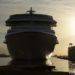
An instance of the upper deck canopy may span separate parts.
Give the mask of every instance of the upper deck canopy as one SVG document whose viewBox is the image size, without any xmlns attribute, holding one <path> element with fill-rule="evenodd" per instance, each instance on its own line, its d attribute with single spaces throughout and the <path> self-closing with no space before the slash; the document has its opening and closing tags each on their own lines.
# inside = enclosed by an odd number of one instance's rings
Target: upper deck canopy
<svg viewBox="0 0 75 75">
<path fill-rule="evenodd" d="M 7 21 L 6 22 L 7 26 L 11 26 L 12 25 L 8 23 L 10 23 L 17 22 L 15 23 L 20 22 L 27 22 L 25 23 L 30 22 L 35 22 L 48 23 L 53 26 L 56 26 L 56 22 L 57 23 L 54 19 L 53 21 L 53 17 L 48 15 L 38 14 L 34 14 L 33 12 L 35 11 L 32 11 L 32 8 L 30 11 L 26 11 L 30 13 L 26 14 L 19 14 L 11 15 Z"/>
</svg>

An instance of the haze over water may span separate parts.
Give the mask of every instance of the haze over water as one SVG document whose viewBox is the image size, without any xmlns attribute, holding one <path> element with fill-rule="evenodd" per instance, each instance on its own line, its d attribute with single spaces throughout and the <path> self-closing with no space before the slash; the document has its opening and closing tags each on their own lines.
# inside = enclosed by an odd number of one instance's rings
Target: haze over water
<svg viewBox="0 0 75 75">
<path fill-rule="evenodd" d="M 8 28 L 5 26 L 5 22 L 8 18 L 10 15 L 17 14 L 25 13 L 26 11 L 30 9 L 30 7 L 34 7 L 33 8 L 36 12 L 34 13 L 40 13 L 38 14 L 42 13 L 40 14 L 45 14 L 53 16 L 53 17 L 57 22 L 57 27 L 54 28 L 56 32 L 57 38 L 58 36 L 59 45 L 57 45 L 55 49 L 55 53 L 59 55 L 67 55 L 67 49 L 70 42 L 75 44 L 75 0 L 0 0 L 0 53 L 8 53 L 6 49 L 6 45 L 3 44 L 4 39 L 6 32 Z"/>
</svg>

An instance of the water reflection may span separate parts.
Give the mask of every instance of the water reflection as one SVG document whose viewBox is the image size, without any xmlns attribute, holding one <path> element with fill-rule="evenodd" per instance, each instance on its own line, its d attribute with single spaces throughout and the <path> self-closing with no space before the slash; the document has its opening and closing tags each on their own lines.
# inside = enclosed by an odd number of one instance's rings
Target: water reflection
<svg viewBox="0 0 75 75">
<path fill-rule="evenodd" d="M 47 60 L 46 63 L 48 65 L 54 65 L 56 70 L 59 71 L 63 71 L 61 72 L 65 71 L 68 72 L 72 75 L 75 75 L 75 61 L 71 61 L 62 59 L 54 58 L 52 56 L 51 60 Z"/>
<path fill-rule="evenodd" d="M 57 59 L 59 58 L 52 57 L 52 58 L 47 60 L 46 63 L 46 64 L 50 66 L 51 65 L 55 66 L 55 69 L 58 71 L 60 71 L 65 72 L 63 71 L 67 72 L 74 73 L 74 75 L 75 75 L 75 61 L 70 61 L 62 59 Z M 11 58 L 0 58 L 1 62 L 0 60 L 0 66 L 5 65 L 7 65 L 11 60 Z"/>
<path fill-rule="evenodd" d="M 46 65 L 50 66 L 53 65 L 52 61 L 49 59 L 47 59 L 46 63 L 45 61 Z"/>
<path fill-rule="evenodd" d="M 54 57 L 52 57 L 46 61 L 46 64 L 50 66 L 50 65 L 55 66 L 56 71 L 69 72 L 69 67 L 68 60 L 61 59 Z"/>
</svg>

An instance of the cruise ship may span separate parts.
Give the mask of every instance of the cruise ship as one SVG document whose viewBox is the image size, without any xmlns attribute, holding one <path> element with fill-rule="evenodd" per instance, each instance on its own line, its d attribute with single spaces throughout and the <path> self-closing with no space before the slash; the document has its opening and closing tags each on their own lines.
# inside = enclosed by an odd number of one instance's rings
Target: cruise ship
<svg viewBox="0 0 75 75">
<path fill-rule="evenodd" d="M 52 16 L 43 14 L 36 14 L 35 11 L 32 10 L 32 8 L 24 14 L 15 14 L 10 16 L 6 21 L 6 26 L 10 27 L 9 28 L 5 37 L 6 42 L 5 42 L 7 46 L 9 52 L 12 58 L 18 60 L 25 60 L 31 62 L 39 61 L 43 59 L 45 59 L 46 55 L 52 52 L 53 52 L 54 49 L 56 44 L 58 43 L 57 38 L 55 34 L 55 30 L 54 32 L 53 27 L 56 27 L 56 23 L 57 23 L 53 18 Z"/>
</svg>

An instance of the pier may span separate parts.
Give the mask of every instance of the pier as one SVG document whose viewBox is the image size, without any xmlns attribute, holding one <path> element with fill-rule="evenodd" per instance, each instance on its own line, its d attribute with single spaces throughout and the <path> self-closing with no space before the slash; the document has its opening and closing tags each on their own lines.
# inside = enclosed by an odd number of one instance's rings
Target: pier
<svg viewBox="0 0 75 75">
<path fill-rule="evenodd" d="M 40 70 L 40 68 L 36 69 L 38 70 L 32 70 L 34 69 L 29 70 L 25 68 L 21 68 L 13 66 L 0 66 L 0 75 L 14 75 L 12 74 L 17 75 L 69 75 L 69 73 L 67 72 L 53 71 L 49 71 L 49 70 L 45 68 L 44 70 Z M 42 68 L 43 68 L 43 67 L 42 66 Z"/>
</svg>

